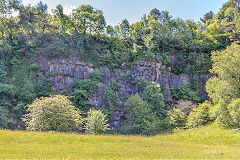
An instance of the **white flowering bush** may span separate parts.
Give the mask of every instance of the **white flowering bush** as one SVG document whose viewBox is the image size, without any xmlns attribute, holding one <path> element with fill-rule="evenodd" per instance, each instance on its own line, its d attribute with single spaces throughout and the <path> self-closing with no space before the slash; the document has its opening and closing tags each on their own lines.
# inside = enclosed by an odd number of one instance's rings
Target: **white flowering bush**
<svg viewBox="0 0 240 160">
<path fill-rule="evenodd" d="M 109 124 L 107 122 L 106 116 L 108 115 L 104 114 L 101 110 L 93 110 L 91 108 L 87 114 L 87 116 L 85 126 L 86 133 L 91 134 L 95 134 L 108 130 Z"/>
<path fill-rule="evenodd" d="M 27 112 L 28 113 L 23 116 L 23 120 L 26 124 L 27 130 L 40 131 L 63 131 L 65 132 L 70 131 L 74 131 L 79 132 L 82 130 L 83 120 L 84 120 L 81 115 L 82 112 L 74 106 L 67 96 L 59 95 L 52 95 L 54 96 L 47 97 L 43 97 L 39 99 L 36 99 L 32 104 L 28 105 L 27 106 Z"/>
</svg>

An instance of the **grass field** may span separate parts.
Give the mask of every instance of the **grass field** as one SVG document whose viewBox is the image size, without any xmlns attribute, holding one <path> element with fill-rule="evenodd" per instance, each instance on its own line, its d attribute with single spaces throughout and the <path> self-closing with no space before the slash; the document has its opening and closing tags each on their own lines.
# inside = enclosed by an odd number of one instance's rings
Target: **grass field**
<svg viewBox="0 0 240 160">
<path fill-rule="evenodd" d="M 153 137 L 129 136 L 103 135 L 93 136 L 95 135 L 81 135 L 75 134 L 53 133 L 31 132 L 18 131 L 0 130 L 0 159 L 240 159 L 240 135 L 227 130 L 223 130 L 211 125 L 198 129 L 189 130 L 167 135 L 161 135 Z"/>
</svg>

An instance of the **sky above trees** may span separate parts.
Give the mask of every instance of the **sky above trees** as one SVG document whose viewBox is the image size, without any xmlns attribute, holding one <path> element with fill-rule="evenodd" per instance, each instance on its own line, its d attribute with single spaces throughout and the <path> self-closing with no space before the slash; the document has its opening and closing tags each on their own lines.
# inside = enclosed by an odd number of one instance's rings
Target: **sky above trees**
<svg viewBox="0 0 240 160">
<path fill-rule="evenodd" d="M 132 23 L 140 20 L 143 15 L 149 13 L 151 9 L 156 8 L 160 10 L 165 10 L 169 11 L 171 15 L 175 17 L 179 17 L 183 19 L 191 19 L 197 21 L 207 12 L 211 10 L 215 13 L 218 11 L 227 0 L 42 0 L 42 2 L 48 4 L 49 10 L 56 7 L 58 4 L 62 4 L 65 7 L 65 11 L 68 12 L 73 8 L 80 5 L 85 4 L 89 4 L 98 9 L 102 10 L 106 19 L 107 24 L 114 25 L 120 23 L 122 19 L 128 19 L 128 21 Z M 23 4 L 30 4 L 34 5 L 38 3 L 38 0 L 23 0 Z"/>
</svg>

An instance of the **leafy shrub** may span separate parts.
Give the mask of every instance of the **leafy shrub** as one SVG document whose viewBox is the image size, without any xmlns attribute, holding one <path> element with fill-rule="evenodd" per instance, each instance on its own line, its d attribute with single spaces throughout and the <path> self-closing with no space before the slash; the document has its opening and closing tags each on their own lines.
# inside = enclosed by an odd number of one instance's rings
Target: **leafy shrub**
<svg viewBox="0 0 240 160">
<path fill-rule="evenodd" d="M 9 113 L 7 109 L 6 109 L 2 106 L 0 106 L 0 128 L 9 128 L 10 125 L 13 124 L 13 120 L 10 118 L 8 116 Z"/>
<path fill-rule="evenodd" d="M 240 45 L 236 44 L 232 44 L 232 45 L 228 47 L 225 50 L 212 52 L 211 60 L 213 61 L 212 68 L 210 71 L 215 75 L 207 81 L 206 86 L 206 90 L 208 93 L 208 95 L 212 100 L 216 105 L 221 98 L 225 103 L 230 103 L 234 100 L 238 98 L 240 98 L 240 89 L 239 91 L 240 85 L 239 81 L 240 77 L 239 71 L 240 65 Z"/>
<path fill-rule="evenodd" d="M 163 108 L 164 106 L 164 99 L 163 95 L 161 91 L 160 85 L 154 82 L 151 83 L 144 88 L 143 95 L 143 100 L 153 107 L 152 109 L 155 111 L 157 111 Z"/>
<path fill-rule="evenodd" d="M 90 104 L 89 100 L 88 100 L 90 93 L 91 95 L 94 91 L 94 88 L 95 86 L 91 80 L 87 79 L 85 80 L 79 80 L 74 83 L 72 89 L 73 87 L 73 92 L 70 94 L 71 98 L 71 100 L 75 106 L 83 111 L 87 112 L 88 108 Z"/>
<path fill-rule="evenodd" d="M 125 130 L 132 134 L 142 134 L 143 132 L 147 132 L 145 131 L 150 128 L 149 124 L 151 124 L 154 120 L 154 116 L 151 110 L 146 102 L 145 103 L 137 93 L 136 95 L 132 96 L 127 100 L 125 104 L 126 110 L 129 114 L 130 118 Z"/>
<path fill-rule="evenodd" d="M 153 135 L 159 133 L 166 132 L 167 129 L 169 129 L 169 122 L 167 118 L 162 118 L 157 116 L 155 112 L 153 112 L 152 108 L 144 101 L 141 98 L 138 94 L 134 94 L 136 95 L 129 97 L 129 98 L 124 105 L 129 117 L 128 121 L 122 129 L 121 132 L 125 134 L 136 134 Z"/>
<path fill-rule="evenodd" d="M 229 114 L 231 118 L 230 125 L 231 128 L 240 128 L 240 99 L 237 99 L 233 101 L 228 105 L 227 109 L 228 107 Z"/>
<path fill-rule="evenodd" d="M 90 95 L 94 93 L 97 89 L 97 86 L 98 82 L 102 81 L 102 73 L 99 71 L 95 71 L 90 74 L 89 79 L 79 80 L 75 81 L 72 88 L 73 90 L 73 92 L 69 95 L 71 96 L 71 100 L 75 106 L 86 112 L 87 112 L 88 108 L 90 104 L 89 99 L 88 101 L 89 95 Z"/>
<path fill-rule="evenodd" d="M 95 82 L 98 82 L 102 81 L 102 77 L 103 79 L 101 71 L 97 70 L 97 71 L 90 73 L 89 78 L 90 79 Z"/>
<path fill-rule="evenodd" d="M 194 90 L 196 90 L 198 86 L 197 85 L 196 79 L 195 78 L 190 76 L 189 79 L 189 80 L 187 84 L 189 89 Z"/>
<path fill-rule="evenodd" d="M 7 69 L 3 62 L 4 61 L 0 61 L 0 83 L 4 83 L 6 79 L 7 74 L 6 69 Z"/>
<path fill-rule="evenodd" d="M 220 100 L 216 106 L 215 105 L 216 121 L 217 125 L 224 128 L 229 128 L 233 129 L 240 128 L 240 99 L 233 100 L 227 107 L 227 105 L 221 98 Z"/>
<path fill-rule="evenodd" d="M 206 101 L 203 103 L 198 105 L 198 107 L 193 109 L 193 110 L 190 114 L 187 119 L 187 126 L 190 128 L 192 128 L 208 124 L 212 121 L 209 114 L 209 111 L 212 106 L 212 104 L 210 102 Z"/>
<path fill-rule="evenodd" d="M 172 64 L 172 68 L 171 72 L 177 74 L 179 74 L 184 73 L 185 69 L 185 65 L 186 65 L 184 56 L 182 54 L 178 54 L 180 55 L 177 55 L 175 60 Z"/>
<path fill-rule="evenodd" d="M 59 95 L 56 95 L 48 97 L 43 97 L 39 99 L 36 99 L 32 104 L 28 105 L 27 106 L 27 111 L 28 113 L 23 116 L 23 120 L 26 124 L 27 128 L 27 130 L 40 131 L 81 131 L 82 127 L 83 120 L 80 110 L 79 110 L 73 106 L 73 104 L 69 101 L 67 96 Z"/>
<path fill-rule="evenodd" d="M 186 126 L 187 119 L 187 115 L 184 113 L 179 109 L 173 108 L 174 109 L 170 111 L 169 110 L 168 115 L 170 119 L 170 124 L 174 126 L 176 128 L 182 128 Z"/>
<path fill-rule="evenodd" d="M 108 130 L 109 124 L 107 124 L 106 115 L 102 111 L 98 110 L 94 110 L 90 109 L 87 114 L 88 114 L 86 119 L 85 130 L 86 128 L 86 133 L 93 134 L 101 133 L 102 132 Z"/>
<path fill-rule="evenodd" d="M 112 111 L 118 107 L 120 106 L 119 101 L 120 101 L 113 89 L 112 90 L 111 86 L 107 86 L 106 91 L 105 89 L 104 96 L 106 101 L 105 106 L 105 108 L 111 112 Z"/>
<path fill-rule="evenodd" d="M 232 118 L 231 118 L 228 108 L 227 104 L 221 99 L 220 99 L 218 103 L 210 110 L 210 115 L 212 119 L 215 119 L 217 126 L 224 128 L 233 128 Z"/>
<path fill-rule="evenodd" d="M 200 94 L 201 93 L 195 92 L 189 89 L 184 87 L 185 86 L 179 85 L 175 88 L 171 89 L 172 96 L 175 101 L 184 100 L 190 100 L 196 102 L 201 102 L 202 100 L 202 98 Z"/>
<path fill-rule="evenodd" d="M 37 95 L 37 97 L 42 97 L 42 96 L 44 97 L 49 96 L 52 92 L 51 80 L 47 78 L 44 78 L 42 81 L 38 82 L 35 88 L 35 91 Z"/>
</svg>

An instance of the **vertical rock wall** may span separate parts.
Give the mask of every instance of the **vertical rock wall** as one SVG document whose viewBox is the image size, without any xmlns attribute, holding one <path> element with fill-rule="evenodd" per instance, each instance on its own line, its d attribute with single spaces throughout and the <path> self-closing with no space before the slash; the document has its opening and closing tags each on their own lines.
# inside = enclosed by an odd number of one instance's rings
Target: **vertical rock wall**
<svg viewBox="0 0 240 160">
<path fill-rule="evenodd" d="M 119 99 L 120 107 L 115 109 L 115 110 L 112 114 L 110 125 L 111 124 L 113 130 L 119 130 L 122 122 L 121 117 L 124 113 L 123 107 L 122 107 L 126 100 L 126 97 L 141 92 L 141 87 L 137 84 L 142 80 L 153 81 L 161 85 L 164 96 L 165 101 L 171 101 L 171 97 L 170 88 L 174 88 L 185 83 L 189 81 L 190 77 L 194 78 L 197 82 L 201 82 L 198 87 L 201 88 L 202 92 L 206 95 L 205 88 L 205 84 L 207 80 L 212 76 L 208 75 L 202 75 L 184 74 L 176 75 L 169 72 L 168 69 L 159 62 L 153 62 L 141 60 L 134 65 L 128 66 L 125 62 L 120 68 L 111 71 L 107 68 L 95 68 L 91 63 L 79 61 L 78 58 L 72 58 L 69 60 L 62 59 L 48 60 L 44 58 L 39 58 L 38 60 L 40 65 L 42 66 L 44 76 L 48 75 L 51 79 L 54 92 L 60 93 L 65 92 L 71 92 L 74 81 L 79 80 L 87 79 L 89 77 L 90 73 L 99 70 L 101 71 L 103 77 L 103 81 L 98 84 L 98 91 L 89 97 L 90 104 L 98 109 L 105 105 L 106 99 L 104 96 L 104 93 L 109 83 L 114 79 L 119 86 L 119 90 L 115 93 Z"/>
</svg>

